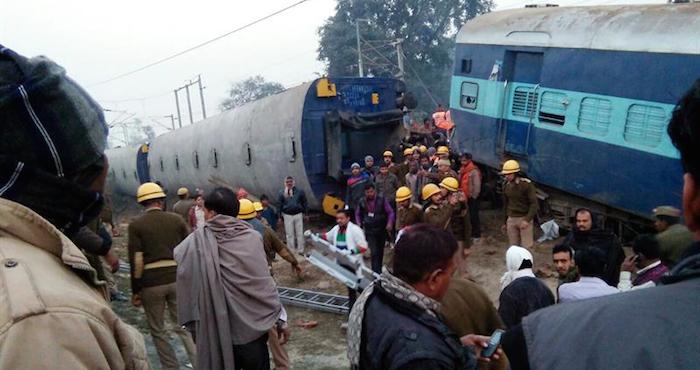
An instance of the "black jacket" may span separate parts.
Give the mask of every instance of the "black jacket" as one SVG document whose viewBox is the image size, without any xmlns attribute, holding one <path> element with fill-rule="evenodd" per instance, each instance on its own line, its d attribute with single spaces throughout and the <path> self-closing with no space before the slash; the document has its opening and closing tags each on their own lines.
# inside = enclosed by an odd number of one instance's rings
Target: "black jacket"
<svg viewBox="0 0 700 370">
<path fill-rule="evenodd" d="M 429 369 L 475 369 L 476 361 L 468 348 L 462 346 L 459 338 L 448 329 L 441 319 L 430 315 L 413 305 L 395 298 L 377 286 L 366 304 L 362 333 L 360 368 L 364 370 Z"/>
<path fill-rule="evenodd" d="M 307 209 L 307 199 L 303 190 L 293 187 L 291 197 L 287 197 L 285 193 L 286 188 L 279 192 L 278 197 L 278 201 L 281 213 L 291 215 L 295 215 L 301 213 L 305 213 Z"/>
<path fill-rule="evenodd" d="M 607 284 L 616 287 L 619 281 L 620 269 L 621 264 L 624 260 L 625 256 L 622 246 L 617 237 L 612 233 L 605 230 L 597 229 L 583 232 L 579 231 L 573 231 L 568 234 L 564 240 L 564 244 L 570 247 L 575 251 L 585 247 L 595 247 L 603 251 L 606 256 L 606 265 L 605 272 L 602 278 Z"/>
<path fill-rule="evenodd" d="M 523 317 L 537 310 L 555 304 L 554 296 L 551 291 L 545 284 L 535 277 L 522 277 L 514 280 L 501 292 L 499 299 L 499 305 L 498 312 L 507 328 L 510 328 L 520 323 Z"/>
</svg>

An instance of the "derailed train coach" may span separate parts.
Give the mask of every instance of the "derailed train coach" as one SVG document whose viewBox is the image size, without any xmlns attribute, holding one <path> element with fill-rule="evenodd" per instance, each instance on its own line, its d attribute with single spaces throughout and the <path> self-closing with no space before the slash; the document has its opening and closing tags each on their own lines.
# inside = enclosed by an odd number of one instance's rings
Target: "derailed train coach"
<svg viewBox="0 0 700 370">
<path fill-rule="evenodd" d="M 180 187 L 211 189 L 219 181 L 243 188 L 256 195 L 266 194 L 272 198 L 281 190 L 285 176 L 294 176 L 297 187 L 305 191 L 311 207 L 320 209 L 324 194 L 342 191 L 342 181 L 351 162 L 362 159 L 367 154 L 381 154 L 390 143 L 398 141 L 402 119 L 407 110 L 415 107 L 415 99 L 408 93 L 402 81 L 390 78 L 322 78 L 255 101 L 157 137 L 148 145 L 112 149 L 107 152 L 110 161 L 109 184 L 114 195 L 133 197 L 139 184 L 149 181 L 159 181 L 171 195 Z"/>
<path fill-rule="evenodd" d="M 700 4 L 665 4 L 659 5 L 574 7 L 540 7 L 496 12 L 480 16 L 466 23 L 457 35 L 450 103 L 451 113 L 456 125 L 456 147 L 472 153 L 476 162 L 496 170 L 505 159 L 517 159 L 529 177 L 545 188 L 561 191 L 567 199 L 556 207 L 566 217 L 572 216 L 574 208 L 581 205 L 592 207 L 594 211 L 624 219 L 648 218 L 653 208 L 661 203 L 679 207 L 682 190 L 682 170 L 678 153 L 665 132 L 675 104 L 700 74 Z"/>
</svg>

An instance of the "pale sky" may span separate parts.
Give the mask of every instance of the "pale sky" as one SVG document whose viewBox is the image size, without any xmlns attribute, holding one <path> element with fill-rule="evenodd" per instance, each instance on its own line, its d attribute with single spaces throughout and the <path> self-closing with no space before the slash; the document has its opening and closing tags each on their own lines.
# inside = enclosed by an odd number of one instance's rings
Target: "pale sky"
<svg viewBox="0 0 700 370">
<path fill-rule="evenodd" d="M 218 105 L 225 96 L 230 83 L 255 75 L 260 75 L 289 87 L 311 80 L 323 71 L 323 65 L 317 59 L 318 38 L 317 30 L 334 11 L 336 0 L 310 0 L 270 19 L 174 59 L 129 76 L 104 84 L 96 83 L 138 68 L 230 31 L 297 2 L 298 0 L 175 1 L 151 0 L 92 1 L 86 0 L 0 0 L 0 43 L 26 56 L 46 55 L 66 68 L 70 76 L 81 84 L 105 108 L 129 113 L 106 112 L 107 121 L 120 120 L 132 115 L 153 126 L 159 134 L 172 124 L 165 115 L 176 114 L 173 90 L 200 74 L 206 88 L 204 93 L 207 115 L 211 116 L 219 112 Z M 549 3 L 584 5 L 632 3 L 663 3 L 663 0 L 563 0 Z M 496 0 L 496 10 L 518 8 L 535 1 L 515 0 Z M 195 121 L 202 118 L 198 92 L 192 89 L 191 99 Z M 180 101 L 183 125 L 190 124 L 183 90 Z M 115 139 L 123 137 L 118 127 L 112 130 L 114 145 L 123 145 Z"/>
</svg>

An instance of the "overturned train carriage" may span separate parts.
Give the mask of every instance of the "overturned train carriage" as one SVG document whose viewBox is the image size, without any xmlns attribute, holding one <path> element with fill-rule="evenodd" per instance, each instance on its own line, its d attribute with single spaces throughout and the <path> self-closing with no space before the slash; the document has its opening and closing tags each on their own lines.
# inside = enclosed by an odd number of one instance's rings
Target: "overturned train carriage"
<svg viewBox="0 0 700 370">
<path fill-rule="evenodd" d="M 397 141 L 404 107 L 411 108 L 416 104 L 401 81 L 389 78 L 322 78 L 242 106 L 157 137 L 152 143 L 135 148 L 120 148 L 107 151 L 110 165 L 109 180 L 114 195 L 133 196 L 139 184 L 148 181 L 160 181 L 171 195 L 180 187 L 211 189 L 222 181 L 236 187 L 243 187 L 253 194 L 274 197 L 281 190 L 285 176 L 294 176 L 298 187 L 306 192 L 311 207 L 318 209 L 325 194 L 342 191 L 343 170 L 353 161 L 358 161 L 368 154 L 380 155 L 389 143 Z"/>
<path fill-rule="evenodd" d="M 574 204 L 592 206 L 598 211 L 623 218 L 648 217 L 654 207 L 661 204 L 680 206 L 682 172 L 678 154 L 665 132 L 676 102 L 700 75 L 700 4 L 665 4 L 660 5 L 527 8 L 486 14 L 466 23 L 458 34 L 451 91 L 451 112 L 456 125 L 457 145 L 463 150 L 472 152 L 476 162 L 497 169 L 504 159 L 513 158 L 519 160 L 527 175 L 540 184 L 563 192 L 571 202 L 560 202 L 564 216 L 570 216 Z"/>
</svg>

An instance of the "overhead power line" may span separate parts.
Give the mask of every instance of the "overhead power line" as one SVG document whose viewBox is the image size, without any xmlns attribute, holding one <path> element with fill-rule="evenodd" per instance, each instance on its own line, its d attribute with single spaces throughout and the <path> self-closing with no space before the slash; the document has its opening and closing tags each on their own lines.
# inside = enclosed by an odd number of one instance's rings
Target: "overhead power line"
<svg viewBox="0 0 700 370">
<path fill-rule="evenodd" d="M 174 54 L 160 59 L 141 67 L 121 74 L 102 81 L 97 82 L 87 86 L 92 87 L 102 85 L 127 76 L 137 73 L 154 66 L 165 62 L 202 47 L 212 43 L 240 31 L 271 18 L 310 0 L 301 0 L 297 2 L 263 17 L 246 24 L 226 33 L 196 45 Z"/>
</svg>

